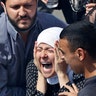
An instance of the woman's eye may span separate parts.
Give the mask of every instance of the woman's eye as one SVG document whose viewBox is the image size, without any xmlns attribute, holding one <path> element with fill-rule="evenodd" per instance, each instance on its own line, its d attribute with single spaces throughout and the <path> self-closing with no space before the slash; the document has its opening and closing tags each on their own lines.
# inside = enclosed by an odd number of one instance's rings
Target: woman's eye
<svg viewBox="0 0 96 96">
<path fill-rule="evenodd" d="M 54 53 L 54 51 L 52 50 L 47 50 L 49 51 L 47 52 Z"/>
<path fill-rule="evenodd" d="M 43 51 L 39 48 L 37 48 L 37 51 L 39 52 Z"/>
</svg>

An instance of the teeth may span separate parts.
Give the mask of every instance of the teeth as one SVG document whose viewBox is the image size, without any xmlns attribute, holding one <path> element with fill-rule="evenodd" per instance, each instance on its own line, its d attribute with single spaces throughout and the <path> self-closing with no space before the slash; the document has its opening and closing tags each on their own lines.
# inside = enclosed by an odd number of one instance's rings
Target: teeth
<svg viewBox="0 0 96 96">
<path fill-rule="evenodd" d="M 41 63 L 44 64 L 49 64 L 47 63 Z"/>
<path fill-rule="evenodd" d="M 51 68 L 52 66 L 52 64 L 43 64 L 42 63 L 43 67 L 47 68 Z"/>
<path fill-rule="evenodd" d="M 49 62 L 40 62 L 43 64 L 52 64 Z"/>
</svg>

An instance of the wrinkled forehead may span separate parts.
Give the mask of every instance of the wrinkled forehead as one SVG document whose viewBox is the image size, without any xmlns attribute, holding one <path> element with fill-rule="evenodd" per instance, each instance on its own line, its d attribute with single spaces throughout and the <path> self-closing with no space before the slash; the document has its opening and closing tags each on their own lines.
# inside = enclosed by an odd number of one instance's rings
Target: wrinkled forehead
<svg viewBox="0 0 96 96">
<path fill-rule="evenodd" d="M 46 43 L 42 42 L 38 44 L 37 47 L 41 47 L 44 48 L 42 47 L 54 48 L 52 46 Z"/>
</svg>

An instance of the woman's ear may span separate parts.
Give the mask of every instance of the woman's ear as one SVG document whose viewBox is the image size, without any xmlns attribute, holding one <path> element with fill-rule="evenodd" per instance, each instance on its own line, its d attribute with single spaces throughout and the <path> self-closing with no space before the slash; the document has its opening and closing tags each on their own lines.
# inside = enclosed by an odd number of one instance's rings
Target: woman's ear
<svg viewBox="0 0 96 96">
<path fill-rule="evenodd" d="M 0 3 L 3 8 L 5 13 L 6 13 L 6 8 L 5 4 L 1 1 Z"/>
</svg>

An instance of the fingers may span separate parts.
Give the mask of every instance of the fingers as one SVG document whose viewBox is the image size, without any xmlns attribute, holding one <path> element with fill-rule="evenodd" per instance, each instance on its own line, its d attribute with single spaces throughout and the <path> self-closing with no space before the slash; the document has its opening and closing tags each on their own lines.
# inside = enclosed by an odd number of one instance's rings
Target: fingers
<svg viewBox="0 0 96 96">
<path fill-rule="evenodd" d="M 34 63 L 38 70 L 40 71 L 40 63 L 36 55 L 37 53 L 37 42 L 36 40 L 34 47 L 34 48 L 33 52 L 34 50 L 33 54 L 34 58 Z"/>
<path fill-rule="evenodd" d="M 96 3 L 90 3 L 86 4 L 86 7 L 90 8 L 96 6 Z"/>
<path fill-rule="evenodd" d="M 73 82 L 72 86 L 74 89 L 77 94 L 78 92 L 79 91 L 77 87 Z"/>
<path fill-rule="evenodd" d="M 58 96 L 72 96 L 73 93 L 67 92 L 62 92 L 61 94 L 60 92 Z"/>
<path fill-rule="evenodd" d="M 41 0 L 43 3 L 47 4 L 48 0 Z"/>
<path fill-rule="evenodd" d="M 77 96 L 79 95 L 69 92 L 62 92 L 61 94 L 60 92 L 58 96 Z"/>
<path fill-rule="evenodd" d="M 70 92 L 62 92 L 57 95 L 59 96 L 66 96 L 64 95 L 68 96 L 68 93 Z"/>
<path fill-rule="evenodd" d="M 63 86 L 65 87 L 71 92 L 75 91 L 74 90 L 73 87 L 66 85 Z"/>
<path fill-rule="evenodd" d="M 96 7 L 96 3 L 88 3 L 90 4 L 86 4 L 86 14 L 84 15 L 87 15 L 88 14 L 90 10 L 92 10 L 95 5 Z"/>
<path fill-rule="evenodd" d="M 78 93 L 78 89 L 75 84 L 72 84 L 72 87 L 67 85 L 63 85 L 72 93 L 75 93 L 73 92 Z"/>
<path fill-rule="evenodd" d="M 59 64 L 60 63 L 63 61 L 64 62 L 65 61 L 63 57 L 62 52 L 58 49 L 60 49 L 59 46 L 58 40 L 57 42 L 56 40 L 55 47 L 55 53 L 54 51 L 55 55 L 56 61 L 57 59 Z"/>
<path fill-rule="evenodd" d="M 58 46 L 58 41 L 56 41 L 55 46 L 55 55 L 57 60 L 59 57 L 59 52 L 58 48 L 59 44 Z"/>
<path fill-rule="evenodd" d="M 33 55 L 35 59 L 36 56 L 36 52 L 37 46 L 37 42 L 35 42 L 34 48 L 33 52 L 34 50 Z"/>
<path fill-rule="evenodd" d="M 59 95 L 57 96 L 77 96 L 78 92 L 78 88 L 74 85 L 76 84 L 72 84 L 72 87 L 67 85 L 63 85 L 70 91 L 68 92 L 63 92 L 59 93 Z"/>
</svg>

